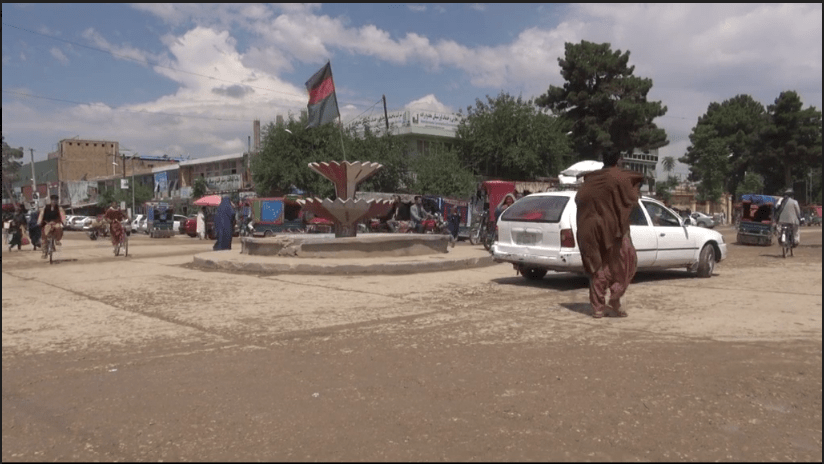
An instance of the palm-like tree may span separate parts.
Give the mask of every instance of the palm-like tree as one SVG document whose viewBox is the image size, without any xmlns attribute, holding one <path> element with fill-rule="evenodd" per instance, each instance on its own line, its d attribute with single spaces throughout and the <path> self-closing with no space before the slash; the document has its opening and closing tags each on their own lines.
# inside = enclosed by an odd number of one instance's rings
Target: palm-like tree
<svg viewBox="0 0 824 464">
<path fill-rule="evenodd" d="M 668 175 L 669 176 L 674 169 L 675 165 L 675 160 L 672 156 L 668 156 L 663 158 L 662 162 L 662 166 L 664 170 Z"/>
</svg>

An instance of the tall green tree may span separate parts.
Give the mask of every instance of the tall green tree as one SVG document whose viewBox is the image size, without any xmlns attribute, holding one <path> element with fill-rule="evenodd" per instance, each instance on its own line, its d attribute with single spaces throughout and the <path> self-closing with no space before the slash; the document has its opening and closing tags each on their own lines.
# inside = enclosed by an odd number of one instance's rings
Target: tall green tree
<svg viewBox="0 0 824 464">
<path fill-rule="evenodd" d="M 281 124 L 271 123 L 264 128 L 261 152 L 252 159 L 252 171 L 257 193 L 261 195 L 281 195 L 287 193 L 293 186 L 319 197 L 334 197 L 334 185 L 327 179 L 308 168 L 309 162 L 341 161 L 345 159 L 350 161 L 377 162 L 384 166 L 377 174 L 360 185 L 359 190 L 394 192 L 413 183 L 404 141 L 388 133 L 379 137 L 367 130 L 363 137 L 357 136 L 353 131 L 341 132 L 336 124 L 327 124 L 307 129 L 307 119 L 303 115 L 300 120 L 291 119 Z"/>
<path fill-rule="evenodd" d="M 10 147 L 5 141 L 3 135 L 2 140 L 2 171 L 3 197 L 11 199 L 15 197 L 12 191 L 12 184 L 18 180 L 18 174 L 22 164 L 19 160 L 23 158 L 24 154 L 24 147 L 16 148 Z"/>
<path fill-rule="evenodd" d="M 654 124 L 654 119 L 665 114 L 667 109 L 661 102 L 647 101 L 647 95 L 653 84 L 651 79 L 633 76 L 634 66 L 628 66 L 630 52 L 612 51 L 609 43 L 598 44 L 581 40 L 579 44 L 565 43 L 565 57 L 558 60 L 565 83 L 562 87 L 550 86 L 547 92 L 536 100 L 538 105 L 549 109 L 569 124 L 577 153 L 584 159 L 602 159 L 606 153 L 615 156 L 631 153 L 636 149 L 647 151 L 668 144 L 665 131 Z"/>
<path fill-rule="evenodd" d="M 763 133 L 763 140 L 766 147 L 765 156 L 761 161 L 765 182 L 766 192 L 777 193 L 783 189 L 794 186 L 794 180 L 804 181 L 810 169 L 822 166 L 822 113 L 813 106 L 804 109 L 800 96 L 794 91 L 786 91 L 781 93 L 774 104 L 768 106 L 769 122 Z"/>
<path fill-rule="evenodd" d="M 474 193 L 477 183 L 477 179 L 470 170 L 465 167 L 458 153 L 452 149 L 436 149 L 420 155 L 413 160 L 412 166 L 416 176 L 413 191 L 421 193 L 457 198 L 465 198 Z"/>
<path fill-rule="evenodd" d="M 697 186 L 697 197 L 699 201 L 709 201 L 718 202 L 725 189 L 726 176 L 730 169 L 729 164 L 729 154 L 728 147 L 711 126 L 698 126 L 691 136 L 695 148 L 702 153 L 694 166 L 697 171 L 702 173 L 702 177 Z"/>
<path fill-rule="evenodd" d="M 537 177 L 557 175 L 565 166 L 570 150 L 563 122 L 541 111 L 532 100 L 524 101 L 520 96 L 516 98 L 502 91 L 496 98 L 487 97 L 487 103 L 477 99 L 474 107 L 467 107 L 467 115 L 460 124 L 457 130 L 461 163 L 479 176 L 509 179 L 533 179 Z"/>
<path fill-rule="evenodd" d="M 663 170 L 667 173 L 669 177 L 674 169 L 675 165 L 675 161 L 674 157 L 670 156 L 668 156 L 663 158 L 662 162 L 662 166 Z"/>
<path fill-rule="evenodd" d="M 725 179 L 724 187 L 727 192 L 735 192 L 739 183 L 743 180 L 745 173 L 759 164 L 759 157 L 763 152 L 761 134 L 767 122 L 766 110 L 762 104 L 754 100 L 751 96 L 742 94 L 719 103 L 714 102 L 709 105 L 705 114 L 700 117 L 690 136 L 691 144 L 680 161 L 690 166 L 690 181 L 702 181 L 707 177 L 715 177 L 719 173 L 707 170 L 721 167 L 725 170 L 719 174 Z M 703 156 L 716 157 L 716 152 L 706 152 L 708 146 L 716 147 L 719 143 L 726 150 L 727 162 L 722 164 L 717 160 L 703 160 Z"/>
<path fill-rule="evenodd" d="M 739 199 L 742 194 L 760 194 L 764 193 L 764 184 L 762 176 L 753 171 L 748 171 L 744 176 L 743 181 L 740 183 L 735 191 L 735 197 Z"/>
<path fill-rule="evenodd" d="M 365 162 L 376 162 L 382 164 L 383 168 L 372 177 L 361 184 L 358 189 L 365 191 L 384 192 L 394 192 L 407 189 L 411 186 L 413 181 L 411 165 L 404 140 L 391 134 L 385 134 L 377 137 L 364 122 L 364 132 L 362 137 L 357 136 L 354 131 L 349 132 L 346 137 L 347 143 L 347 159 Z"/>
</svg>

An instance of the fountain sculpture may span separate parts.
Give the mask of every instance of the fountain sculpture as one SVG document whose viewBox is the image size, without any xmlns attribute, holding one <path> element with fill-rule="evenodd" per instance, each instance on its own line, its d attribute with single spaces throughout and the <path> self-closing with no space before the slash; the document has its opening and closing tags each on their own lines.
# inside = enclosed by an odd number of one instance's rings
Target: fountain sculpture
<svg viewBox="0 0 824 464">
<path fill-rule="evenodd" d="M 335 162 L 309 163 L 309 168 L 333 182 L 337 196 L 336 200 L 313 198 L 299 201 L 305 209 L 320 217 L 333 221 L 335 238 L 352 237 L 357 236 L 357 222 L 364 218 L 369 218 L 386 214 L 393 207 L 389 200 L 359 200 L 355 199 L 356 186 L 376 174 L 383 166 L 377 163 L 367 162 Z"/>
</svg>

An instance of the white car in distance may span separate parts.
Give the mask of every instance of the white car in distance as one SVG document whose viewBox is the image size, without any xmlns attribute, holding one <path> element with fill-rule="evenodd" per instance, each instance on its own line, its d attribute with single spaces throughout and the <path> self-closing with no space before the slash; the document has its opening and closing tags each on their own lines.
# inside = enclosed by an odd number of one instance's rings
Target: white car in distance
<svg viewBox="0 0 824 464">
<path fill-rule="evenodd" d="M 498 222 L 498 241 L 493 244 L 490 251 L 495 261 L 514 263 L 525 278 L 535 280 L 543 278 L 548 271 L 585 273 L 577 241 L 577 207 L 575 201 L 576 190 L 533 194 L 518 200 L 503 213 Z M 700 277 L 711 277 L 717 262 L 726 259 L 727 247 L 721 234 L 715 231 L 688 225 L 674 212 L 656 200 L 643 196 L 632 212 L 630 229 L 631 237 L 637 253 L 639 271 L 675 268 L 683 268 Z"/>
</svg>

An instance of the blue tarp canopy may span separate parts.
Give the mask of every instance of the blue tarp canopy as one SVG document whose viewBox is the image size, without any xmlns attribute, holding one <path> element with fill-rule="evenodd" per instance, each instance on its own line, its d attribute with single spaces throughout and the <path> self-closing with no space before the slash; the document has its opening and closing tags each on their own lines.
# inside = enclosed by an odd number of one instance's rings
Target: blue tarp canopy
<svg viewBox="0 0 824 464">
<path fill-rule="evenodd" d="M 774 204 L 777 202 L 777 198 L 769 195 L 751 194 L 744 194 L 740 196 L 742 202 L 748 201 L 755 205 L 761 205 L 770 203 Z"/>
</svg>

